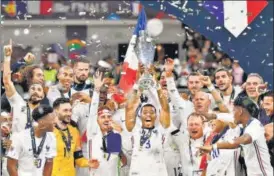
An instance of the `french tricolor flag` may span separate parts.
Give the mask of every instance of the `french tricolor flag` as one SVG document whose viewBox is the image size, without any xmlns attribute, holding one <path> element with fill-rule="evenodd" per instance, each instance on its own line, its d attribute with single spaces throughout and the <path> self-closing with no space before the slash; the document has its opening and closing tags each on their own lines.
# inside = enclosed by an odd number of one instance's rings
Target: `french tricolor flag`
<svg viewBox="0 0 274 176">
<path fill-rule="evenodd" d="M 133 1 L 131 4 L 131 7 L 132 13 L 134 16 L 138 16 L 142 8 L 142 7 L 141 3 L 137 1 Z"/>
<path fill-rule="evenodd" d="M 142 8 L 140 13 L 139 14 L 136 26 L 134 32 L 132 36 L 126 53 L 125 58 L 123 65 L 123 69 L 121 78 L 119 83 L 119 87 L 125 92 L 123 93 L 128 93 L 132 88 L 136 81 L 136 76 L 138 68 L 138 61 L 139 63 L 135 50 L 136 43 L 137 41 L 137 37 L 139 37 L 139 33 L 141 30 L 145 30 L 147 21 L 145 12 L 144 8 Z"/>
<path fill-rule="evenodd" d="M 259 14 L 267 5 L 268 4 L 267 0 L 256 0 L 258 1 L 250 0 L 234 1 L 210 0 L 206 0 L 203 5 L 211 14 L 215 16 L 217 20 L 221 22 L 221 24 L 223 24 L 227 30 L 231 32 L 235 37 L 238 37 L 246 28 Z"/>
<path fill-rule="evenodd" d="M 48 0 L 43 0 L 41 1 L 26 1 L 27 3 L 27 10 L 28 14 L 33 15 L 48 15 L 52 14 L 53 2 L 54 1 Z"/>
</svg>

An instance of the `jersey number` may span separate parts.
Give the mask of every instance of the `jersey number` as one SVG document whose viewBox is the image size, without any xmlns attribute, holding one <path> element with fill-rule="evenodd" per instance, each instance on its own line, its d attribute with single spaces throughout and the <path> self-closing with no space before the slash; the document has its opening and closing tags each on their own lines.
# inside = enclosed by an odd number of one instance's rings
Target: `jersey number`
<svg viewBox="0 0 274 176">
<path fill-rule="evenodd" d="M 181 167 L 177 167 L 179 168 L 174 168 L 174 176 L 182 176 L 181 169 Z"/>
<path fill-rule="evenodd" d="M 146 148 L 147 149 L 151 148 L 150 140 L 149 139 L 146 143 L 145 149 Z"/>
</svg>

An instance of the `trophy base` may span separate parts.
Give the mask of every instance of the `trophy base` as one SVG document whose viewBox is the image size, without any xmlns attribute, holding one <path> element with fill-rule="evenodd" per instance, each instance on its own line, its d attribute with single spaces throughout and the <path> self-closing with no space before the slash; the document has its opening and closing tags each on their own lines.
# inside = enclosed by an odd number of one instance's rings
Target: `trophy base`
<svg viewBox="0 0 274 176">
<path fill-rule="evenodd" d="M 138 83 L 141 89 L 146 90 L 150 89 L 151 87 L 155 87 L 155 83 L 152 76 L 148 73 L 145 73 L 140 79 Z"/>
</svg>

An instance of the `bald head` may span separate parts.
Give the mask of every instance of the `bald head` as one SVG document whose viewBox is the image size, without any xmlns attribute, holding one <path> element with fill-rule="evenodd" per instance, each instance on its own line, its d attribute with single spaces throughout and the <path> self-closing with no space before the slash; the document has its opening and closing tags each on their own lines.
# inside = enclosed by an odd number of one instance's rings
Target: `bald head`
<svg viewBox="0 0 274 176">
<path fill-rule="evenodd" d="M 195 111 L 195 112 L 202 113 L 207 113 L 209 109 L 211 103 L 209 97 L 209 95 L 207 93 L 200 91 L 196 93 L 193 100 Z"/>
</svg>

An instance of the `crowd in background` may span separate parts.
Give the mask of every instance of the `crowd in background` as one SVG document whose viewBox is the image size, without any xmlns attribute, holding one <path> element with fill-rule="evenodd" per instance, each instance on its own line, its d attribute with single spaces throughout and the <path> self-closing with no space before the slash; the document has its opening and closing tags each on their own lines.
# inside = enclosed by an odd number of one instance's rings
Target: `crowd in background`
<svg viewBox="0 0 274 176">
<path fill-rule="evenodd" d="M 68 147 L 63 136 L 59 134 L 58 130 L 69 129 L 79 142 L 75 141 L 73 152 L 70 160 L 61 154 L 58 145 L 57 151 L 50 155 L 53 159 L 53 175 L 87 175 L 91 173 L 99 175 L 106 174 L 106 170 L 116 176 L 117 169 L 116 165 L 118 160 L 122 175 L 148 175 L 179 176 L 179 174 L 187 175 L 202 168 L 203 174 L 209 172 L 214 175 L 212 168 L 217 167 L 223 171 L 222 167 L 227 167 L 224 176 L 227 172 L 248 173 L 257 174 L 253 169 L 249 170 L 250 162 L 234 148 L 238 158 L 245 158 L 245 164 L 239 161 L 239 165 L 246 165 L 248 171 L 234 170 L 225 166 L 207 162 L 208 170 L 197 161 L 193 150 L 198 151 L 197 147 L 212 143 L 211 135 L 226 134 L 232 123 L 244 124 L 242 118 L 246 116 L 252 116 L 260 122 L 261 126 L 251 125 L 255 131 L 243 130 L 248 134 L 259 133 L 256 139 L 263 149 L 268 144 L 268 151 L 262 155 L 265 166 L 264 171 L 257 168 L 257 159 L 254 167 L 260 175 L 269 175 L 273 169 L 273 156 L 274 152 L 273 135 L 273 91 L 267 89 L 267 84 L 258 73 L 246 74 L 237 61 L 221 51 L 209 40 L 185 26 L 187 36 L 183 46 L 186 52 L 185 58 L 174 59 L 168 58 L 162 45 L 157 45 L 156 49 L 157 55 L 152 73 L 160 88 L 155 92 L 136 94 L 126 96 L 118 87 L 123 72 L 122 63 L 117 63 L 116 59 L 111 56 L 103 58 L 95 65 L 90 65 L 89 58 L 80 58 L 74 61 L 66 59 L 50 50 L 42 56 L 40 65 L 34 64 L 35 56 L 27 51 L 22 58 L 16 57 L 13 52 L 10 60 L 4 59 L 2 66 L 1 128 L 2 132 L 2 154 L 19 161 L 19 172 L 26 174 L 32 170 L 28 165 L 26 170 L 22 169 L 20 160 L 23 154 L 16 154 L 6 150 L 21 144 L 11 141 L 11 133 L 19 133 L 25 130 L 25 125 L 29 123 L 28 111 L 32 112 L 33 120 L 38 122 L 38 127 L 45 127 L 50 132 L 49 126 L 45 126 L 46 116 L 54 111 L 57 115 L 57 120 L 51 124 L 56 126 L 53 131 L 56 135 L 57 145 L 62 142 L 62 147 Z M 129 135 L 126 131 L 133 132 L 133 137 L 136 133 L 135 129 L 142 128 L 147 125 L 148 129 L 157 125 L 157 120 L 153 119 L 155 113 L 163 127 L 168 129 L 163 143 L 164 163 L 161 157 L 146 156 L 141 154 L 142 149 L 138 150 L 139 141 L 131 145 Z M 104 157 L 107 149 L 98 149 L 97 153 L 92 154 L 98 158 L 90 158 L 87 146 L 95 148 L 103 144 L 98 138 L 98 129 L 105 133 L 110 127 L 122 135 L 122 154 L 110 156 L 110 160 L 97 154 L 101 152 Z M 12 175 L 17 171 L 12 166 L 12 162 L 8 160 L 8 167 L 3 165 L 3 174 Z M 233 106 L 240 106 L 246 110 L 244 115 L 239 115 L 233 110 Z M 232 140 L 240 138 L 242 133 L 231 130 L 229 137 L 233 136 Z M 251 99 L 247 104 L 234 102 L 238 97 Z M 150 103 L 155 110 L 154 115 L 143 114 L 143 110 L 150 110 Z M 149 146 L 145 150 L 150 151 L 149 139 L 145 139 L 141 145 Z M 201 133 L 204 139 L 202 143 L 196 143 L 201 136 L 194 138 Z M 138 75 L 143 73 L 143 66 L 139 65 Z M 87 139 L 92 139 L 96 144 L 88 144 Z M 42 105 L 43 112 L 34 110 Z M 225 138 L 215 138 L 216 141 L 229 140 Z M 155 166 L 155 161 L 159 161 L 163 165 Z M 150 138 L 158 144 L 158 138 Z M 138 126 L 136 116 L 141 118 Z M 138 84 L 133 89 L 139 92 Z M 98 121 L 89 120 L 98 116 Z M 184 138 L 187 130 L 190 137 Z M 179 98 L 174 95 L 178 89 Z M 144 164 L 138 163 L 140 159 L 144 160 Z M 105 116 L 112 119 L 99 119 Z M 231 160 L 223 155 L 225 161 Z M 188 126 L 192 123 L 198 127 Z M 270 156 L 272 167 L 269 167 Z M 149 101 L 156 97 L 157 101 Z M 136 123 L 128 123 L 130 119 Z M 239 118 L 234 121 L 232 116 Z M 200 149 L 207 152 L 206 148 Z M 220 149 L 221 154 L 225 149 Z M 259 160 L 258 166 L 262 167 Z M 196 144 L 193 147 L 191 141 Z M 83 167 L 90 168 L 81 170 Z M 43 124 L 40 119 L 45 120 Z M 230 116 L 227 121 L 226 116 Z M 157 91 L 161 88 L 161 92 Z"/>
</svg>

